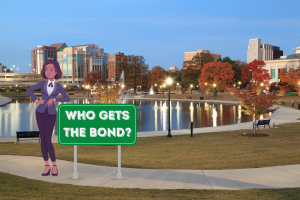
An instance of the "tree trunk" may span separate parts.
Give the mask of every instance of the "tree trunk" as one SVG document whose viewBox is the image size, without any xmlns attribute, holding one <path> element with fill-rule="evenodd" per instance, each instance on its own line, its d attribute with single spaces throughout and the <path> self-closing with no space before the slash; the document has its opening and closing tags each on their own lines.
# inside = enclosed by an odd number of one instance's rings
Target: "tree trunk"
<svg viewBox="0 0 300 200">
<path fill-rule="evenodd" d="M 136 85 L 134 88 L 134 94 L 136 94 Z"/>
</svg>

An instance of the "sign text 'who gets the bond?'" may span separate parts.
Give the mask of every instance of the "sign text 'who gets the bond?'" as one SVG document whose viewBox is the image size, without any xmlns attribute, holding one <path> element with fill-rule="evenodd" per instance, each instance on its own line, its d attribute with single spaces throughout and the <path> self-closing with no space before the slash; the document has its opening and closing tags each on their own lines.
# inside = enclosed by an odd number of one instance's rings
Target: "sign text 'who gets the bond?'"
<svg viewBox="0 0 300 200">
<path fill-rule="evenodd" d="M 68 104 L 61 104 L 58 110 L 59 126 L 58 124 L 59 143 L 63 145 L 74 144 L 113 144 L 117 145 L 121 144 L 126 145 L 130 145 L 136 142 L 136 106 L 132 104 Z"/>
</svg>

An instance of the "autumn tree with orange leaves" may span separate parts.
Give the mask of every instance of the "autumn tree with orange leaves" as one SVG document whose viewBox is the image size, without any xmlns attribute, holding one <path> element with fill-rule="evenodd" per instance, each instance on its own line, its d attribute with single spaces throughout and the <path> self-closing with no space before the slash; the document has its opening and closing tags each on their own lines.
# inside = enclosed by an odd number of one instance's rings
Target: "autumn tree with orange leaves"
<svg viewBox="0 0 300 200">
<path fill-rule="evenodd" d="M 281 82 L 285 82 L 295 87 L 296 90 L 297 88 L 297 94 L 299 97 L 300 93 L 300 62 L 297 67 L 296 65 L 296 69 L 294 68 L 290 68 L 288 71 L 287 68 L 282 68 L 279 74 L 280 80 Z"/>
<path fill-rule="evenodd" d="M 229 87 L 232 85 L 233 81 L 234 71 L 231 64 L 227 62 L 223 62 L 217 61 L 219 62 L 212 62 L 205 64 L 203 68 L 200 76 L 198 79 L 200 89 L 205 90 L 213 90 L 214 92 L 220 90 L 225 89 L 225 87 Z"/>
<path fill-rule="evenodd" d="M 273 93 L 265 94 L 261 94 L 260 87 L 261 83 L 267 84 L 271 78 L 267 70 L 263 69 L 264 62 L 262 61 L 255 60 L 249 63 L 248 63 L 246 67 L 242 69 L 242 78 L 244 82 L 252 82 L 249 89 L 231 88 L 231 89 L 237 96 L 241 98 L 242 113 L 243 112 L 248 115 L 253 115 L 254 119 L 254 134 L 256 134 L 256 119 L 258 116 L 268 112 L 273 112 L 279 108 L 271 108 L 275 103 L 276 97 Z"/>
<path fill-rule="evenodd" d="M 156 83 L 158 87 L 163 84 L 166 80 L 167 76 L 167 72 L 161 67 L 160 66 L 156 66 L 152 68 L 153 69 L 149 71 L 148 74 L 149 85 L 155 86 Z"/>
<path fill-rule="evenodd" d="M 270 82 L 269 81 L 271 78 L 268 72 L 268 70 L 264 69 L 263 70 L 264 65 L 264 61 L 259 61 L 255 59 L 255 60 L 249 63 L 248 63 L 246 67 L 242 69 L 242 78 L 243 82 L 248 83 L 253 86 L 259 86 L 262 83 L 266 85 Z M 256 89 L 260 89 L 257 87 L 256 87 Z"/>
<path fill-rule="evenodd" d="M 84 79 L 84 83 L 85 85 L 89 85 L 91 87 L 95 85 L 96 83 L 100 83 L 104 84 L 106 83 L 106 79 L 105 78 L 104 73 L 100 72 L 102 71 L 96 70 L 94 70 L 92 71 L 86 75 Z"/>
</svg>

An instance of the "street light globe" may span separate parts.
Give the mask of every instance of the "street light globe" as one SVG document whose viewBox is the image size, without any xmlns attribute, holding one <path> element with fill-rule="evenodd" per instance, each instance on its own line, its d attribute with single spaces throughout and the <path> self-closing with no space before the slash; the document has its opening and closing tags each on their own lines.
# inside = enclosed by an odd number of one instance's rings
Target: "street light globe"
<svg viewBox="0 0 300 200">
<path fill-rule="evenodd" d="M 124 84 L 122 84 L 122 88 L 124 88 Z"/>
<path fill-rule="evenodd" d="M 235 83 L 234 86 L 235 88 Z M 214 87 L 215 87 L 215 86 L 214 85 Z"/>
<path fill-rule="evenodd" d="M 261 86 L 263 86 L 263 83 L 261 83 Z"/>
<path fill-rule="evenodd" d="M 238 82 L 240 86 L 241 83 L 242 82 Z"/>
<path fill-rule="evenodd" d="M 157 86 L 157 84 L 154 85 Z"/>
<path fill-rule="evenodd" d="M 63 86 L 66 87 L 66 85 Z"/>
<path fill-rule="evenodd" d="M 176 84 L 179 85 L 179 83 Z"/>
<path fill-rule="evenodd" d="M 216 87 L 216 84 L 213 84 L 214 87 Z"/>
<path fill-rule="evenodd" d="M 167 80 L 167 84 L 171 84 L 172 83 L 172 79 L 171 81 L 170 76 Z"/>
<path fill-rule="evenodd" d="M 204 84 L 207 85 L 207 83 Z"/>
</svg>

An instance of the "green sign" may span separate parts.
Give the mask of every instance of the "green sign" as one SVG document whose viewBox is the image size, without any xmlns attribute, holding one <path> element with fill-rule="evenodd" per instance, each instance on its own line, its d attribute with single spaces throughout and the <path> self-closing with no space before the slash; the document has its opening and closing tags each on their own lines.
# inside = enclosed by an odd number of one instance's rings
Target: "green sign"
<svg viewBox="0 0 300 200">
<path fill-rule="evenodd" d="M 58 107 L 58 142 L 62 145 L 135 145 L 137 138 L 137 110 L 135 104 L 60 104 Z"/>
</svg>

